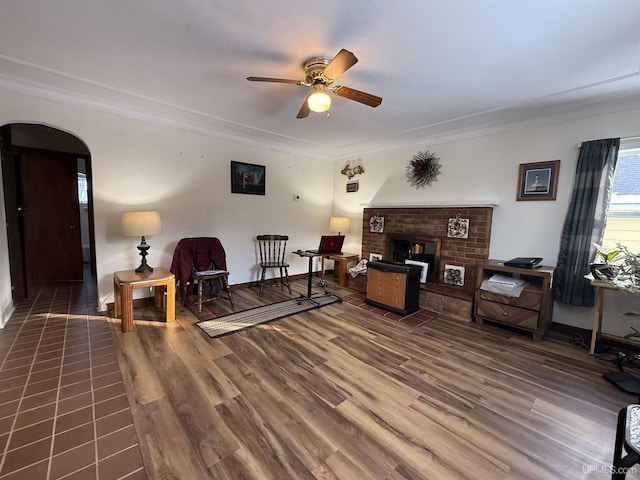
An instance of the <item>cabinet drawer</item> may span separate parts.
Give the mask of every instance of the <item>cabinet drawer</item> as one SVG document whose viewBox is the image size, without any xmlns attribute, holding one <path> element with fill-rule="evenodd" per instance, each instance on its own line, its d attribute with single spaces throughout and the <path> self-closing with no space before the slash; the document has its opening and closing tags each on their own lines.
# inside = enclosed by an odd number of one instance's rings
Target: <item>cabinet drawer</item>
<svg viewBox="0 0 640 480">
<path fill-rule="evenodd" d="M 477 302 L 476 309 L 476 316 L 485 318 L 488 320 L 494 320 L 498 322 L 505 323 L 527 329 L 534 330 L 538 327 L 538 312 L 481 299 Z"/>
<path fill-rule="evenodd" d="M 491 292 L 484 290 L 480 290 L 480 298 L 483 299 L 508 305 L 536 310 L 540 309 L 542 295 L 540 291 L 524 289 L 519 297 L 511 297 Z"/>
</svg>

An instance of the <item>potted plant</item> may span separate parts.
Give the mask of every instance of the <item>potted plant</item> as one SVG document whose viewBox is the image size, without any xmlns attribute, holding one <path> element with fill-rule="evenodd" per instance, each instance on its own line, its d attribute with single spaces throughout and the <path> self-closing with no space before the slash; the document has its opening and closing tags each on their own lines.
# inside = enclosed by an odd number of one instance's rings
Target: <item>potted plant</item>
<svg viewBox="0 0 640 480">
<path fill-rule="evenodd" d="M 590 271 L 594 278 L 600 280 L 609 280 L 615 277 L 618 269 L 619 263 L 622 258 L 623 251 L 618 243 L 618 248 L 612 249 L 606 249 L 598 244 L 592 243 L 596 250 L 596 257 L 593 263 L 590 264 Z"/>
<path fill-rule="evenodd" d="M 640 253 L 632 253 L 625 245 L 618 243 L 615 249 L 606 249 L 600 245 L 593 243 L 596 250 L 596 258 L 590 266 L 591 273 L 586 277 L 592 280 L 594 279 L 608 283 L 622 290 L 635 294 L 640 294 Z"/>
<path fill-rule="evenodd" d="M 616 274 L 611 281 L 618 287 L 631 293 L 640 294 L 640 253 L 634 253 L 629 251 L 627 247 L 619 243 L 618 242 L 617 246 L 621 253 L 621 260 L 617 268 Z"/>
</svg>

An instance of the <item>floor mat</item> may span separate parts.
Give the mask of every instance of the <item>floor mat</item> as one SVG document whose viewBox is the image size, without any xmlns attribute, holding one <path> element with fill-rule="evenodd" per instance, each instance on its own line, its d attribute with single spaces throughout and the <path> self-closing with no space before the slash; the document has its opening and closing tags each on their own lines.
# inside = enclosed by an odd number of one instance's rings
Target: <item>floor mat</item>
<svg viewBox="0 0 640 480">
<path fill-rule="evenodd" d="M 251 309 L 246 310 L 209 320 L 198 322 L 196 325 L 204 331 L 209 336 L 213 338 L 249 328 L 253 326 L 309 310 L 322 307 L 327 305 L 341 301 L 341 298 L 332 294 L 326 293 L 322 294 L 313 295 L 309 298 L 305 297 L 301 297 Z"/>
</svg>

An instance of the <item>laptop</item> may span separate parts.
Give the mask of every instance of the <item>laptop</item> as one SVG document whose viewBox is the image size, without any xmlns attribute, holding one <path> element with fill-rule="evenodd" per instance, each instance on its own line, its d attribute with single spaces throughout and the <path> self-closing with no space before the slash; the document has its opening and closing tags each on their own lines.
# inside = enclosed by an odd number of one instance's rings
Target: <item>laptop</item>
<svg viewBox="0 0 640 480">
<path fill-rule="evenodd" d="M 318 254 L 322 255 L 327 254 L 333 254 L 342 253 L 342 248 L 345 236 L 341 235 L 323 235 L 321 238 L 319 248 L 314 250 L 307 250 L 308 253 Z"/>
</svg>

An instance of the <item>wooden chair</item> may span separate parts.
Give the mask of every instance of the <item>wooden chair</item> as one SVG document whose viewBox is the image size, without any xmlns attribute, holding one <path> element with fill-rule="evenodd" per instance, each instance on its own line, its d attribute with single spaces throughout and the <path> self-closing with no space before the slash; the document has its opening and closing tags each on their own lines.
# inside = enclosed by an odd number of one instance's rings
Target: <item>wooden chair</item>
<svg viewBox="0 0 640 480">
<path fill-rule="evenodd" d="M 229 287 L 228 280 L 229 272 L 225 270 L 217 269 L 213 267 L 210 270 L 201 271 L 193 270 L 190 277 L 190 282 L 197 287 L 197 299 L 194 303 L 198 309 L 198 317 L 202 311 L 202 304 L 211 301 L 216 300 L 217 296 L 214 292 L 217 290 L 224 290 L 232 307 L 234 306 L 231 292 Z M 203 294 L 203 285 L 208 282 L 209 288 L 209 296 L 205 297 Z"/>
<path fill-rule="evenodd" d="M 280 276 L 280 287 L 286 286 L 291 294 L 292 292 L 288 277 L 288 270 L 289 264 L 285 262 L 286 246 L 289 237 L 285 235 L 258 235 L 257 238 L 260 256 L 261 277 L 259 282 L 260 294 L 262 297 L 267 269 L 278 269 Z"/>
<path fill-rule="evenodd" d="M 635 464 L 640 463 L 640 405 L 636 404 L 632 404 L 622 408 L 619 412 L 616 433 L 611 480 L 620 480 L 625 478 L 627 473 Z M 623 452 L 627 452 L 625 456 L 622 456 Z"/>
<path fill-rule="evenodd" d="M 197 291 L 197 301 L 193 302 L 198 306 L 198 316 L 202 311 L 202 304 L 217 298 L 216 292 L 224 290 L 232 307 L 234 306 L 233 300 L 229 286 L 228 279 L 229 273 L 226 266 L 226 253 L 219 239 L 215 237 L 196 237 L 194 238 L 184 238 L 179 241 L 175 248 L 170 271 L 176 275 L 176 284 L 179 285 L 183 303 L 187 305 L 189 297 L 188 287 L 195 287 Z M 203 287 L 206 283 L 209 287 L 209 297 L 205 298 Z"/>
</svg>

